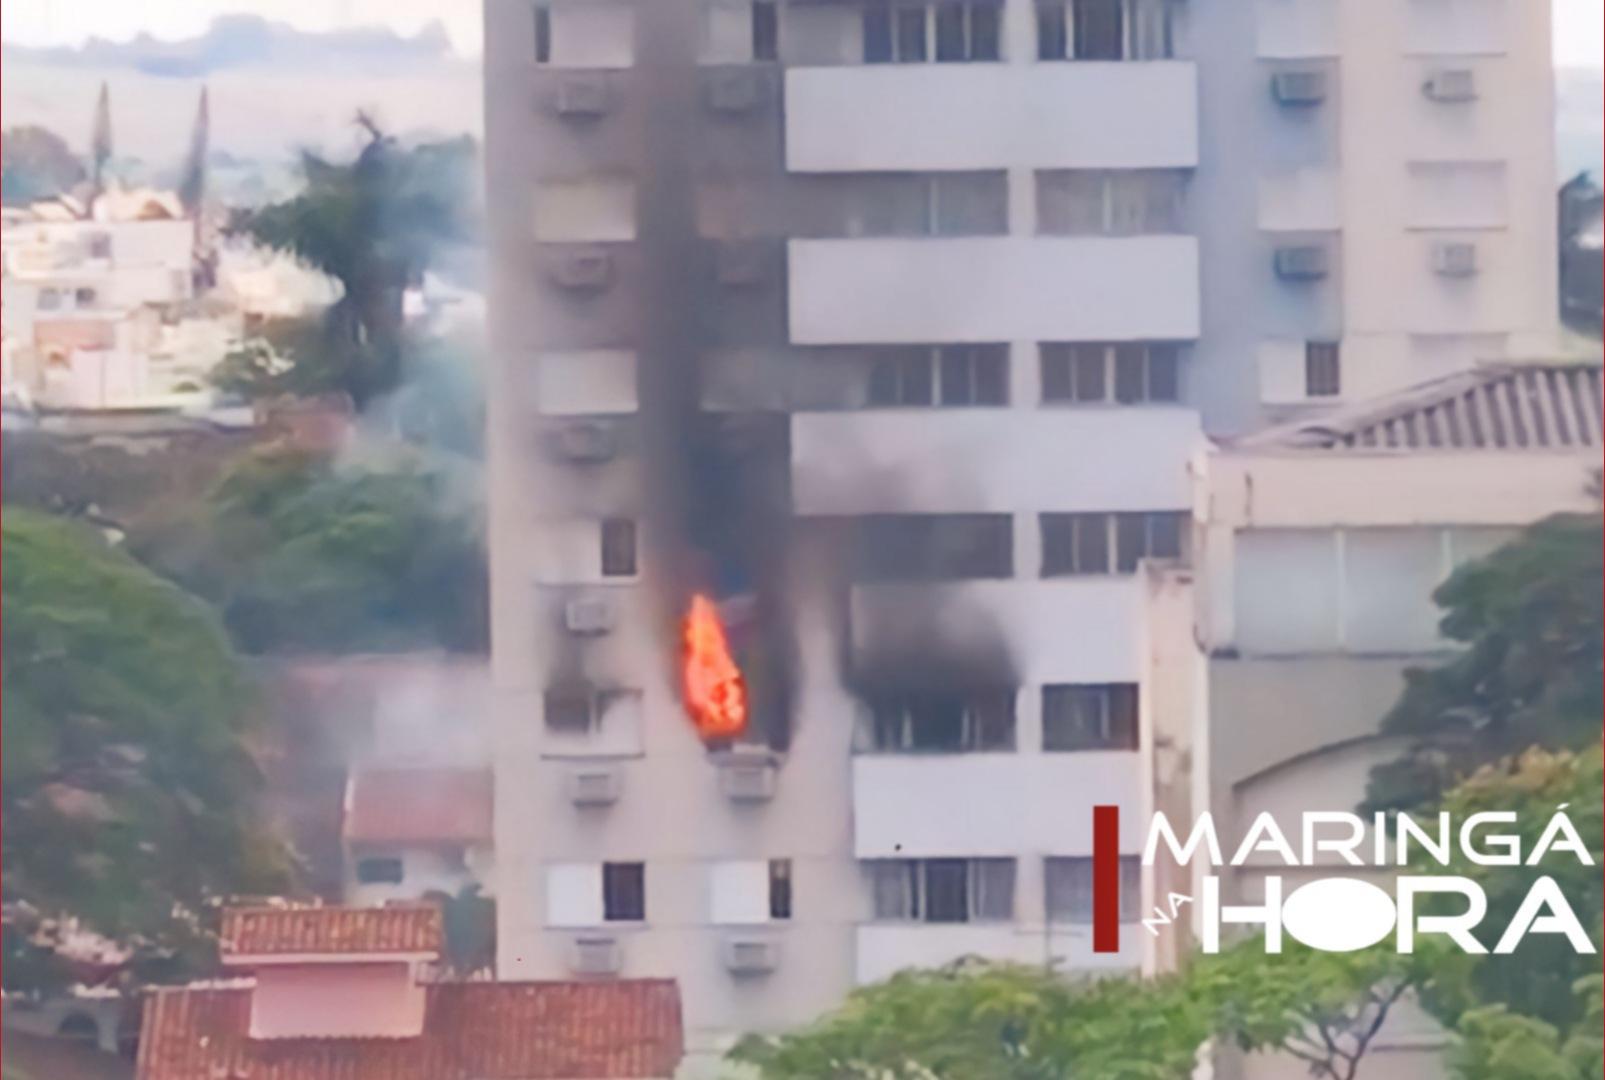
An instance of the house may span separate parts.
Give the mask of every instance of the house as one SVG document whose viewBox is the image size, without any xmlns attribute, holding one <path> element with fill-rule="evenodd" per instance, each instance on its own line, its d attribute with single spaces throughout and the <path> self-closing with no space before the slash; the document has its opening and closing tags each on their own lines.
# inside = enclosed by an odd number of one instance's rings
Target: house
<svg viewBox="0 0 1605 1080">
<path fill-rule="evenodd" d="M 345 848 L 345 900 L 356 905 L 419 898 L 435 891 L 455 896 L 467 885 L 479 885 L 488 892 L 493 868 L 492 841 L 492 776 L 488 768 L 355 768 L 348 778 L 342 832 Z"/>
<path fill-rule="evenodd" d="M 628 980 L 597 982 L 455 983 L 429 981 L 428 970 L 442 952 L 443 924 L 438 907 L 395 906 L 382 908 L 291 907 L 234 909 L 224 913 L 220 951 L 226 968 L 255 975 L 245 986 L 194 986 L 154 991 L 147 1003 L 136 1076 L 140 1080 L 614 1080 L 671 1077 L 682 1060 L 683 1038 L 678 988 L 672 980 Z"/>
</svg>

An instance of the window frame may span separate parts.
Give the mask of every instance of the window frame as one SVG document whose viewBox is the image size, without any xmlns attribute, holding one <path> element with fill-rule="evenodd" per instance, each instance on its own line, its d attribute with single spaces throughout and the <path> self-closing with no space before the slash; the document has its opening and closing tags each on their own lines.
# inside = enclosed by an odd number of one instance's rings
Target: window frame
<svg viewBox="0 0 1605 1080">
<path fill-rule="evenodd" d="M 638 523 L 633 518 L 606 518 L 601 521 L 598 535 L 600 576 L 604 578 L 634 578 L 640 576 Z"/>
<path fill-rule="evenodd" d="M 1046 684 L 1041 687 L 1042 753 L 1135 752 L 1141 746 L 1141 690 L 1137 682 L 1126 683 L 1070 683 Z M 1056 718 L 1072 718 L 1076 717 L 1077 699 L 1096 702 L 1097 724 L 1101 729 L 1096 739 L 1075 738 L 1087 729 L 1080 725 L 1056 726 L 1051 721 Z M 1054 701 L 1064 701 L 1063 707 L 1055 708 Z"/>
<path fill-rule="evenodd" d="M 1040 404 L 1055 406 L 1110 406 L 1171 405 L 1180 403 L 1182 342 L 1157 340 L 1132 342 L 1038 342 Z M 1123 350 L 1140 349 L 1140 394 L 1134 398 L 1121 398 L 1119 383 L 1121 354 Z M 1084 395 L 1083 374 L 1087 371 L 1097 371 L 1097 396 Z M 1162 366 L 1168 368 L 1169 395 L 1156 396 L 1155 385 L 1163 380 L 1155 376 Z M 1051 392 L 1056 385 L 1069 390 L 1069 395 Z"/>
<path fill-rule="evenodd" d="M 553 31 L 552 4 L 543 2 L 532 5 L 533 17 L 533 62 L 538 65 L 546 66 L 552 64 L 553 44 Z"/>
<path fill-rule="evenodd" d="M 617 862 L 603 861 L 601 865 L 600 885 L 602 892 L 602 923 L 644 923 L 646 919 L 645 863 L 641 861 Z"/>
<path fill-rule="evenodd" d="M 961 63 L 992 63 L 1004 60 L 1003 4 L 1002 0 L 872 0 L 862 9 L 862 62 L 866 64 Z M 951 18 L 951 13 L 958 13 L 958 53 L 952 52 L 952 41 L 944 36 L 952 32 L 951 22 L 944 31 L 944 18 Z M 978 17 L 977 12 L 984 9 L 989 15 Z M 978 42 L 986 42 L 986 47 L 978 49 Z M 917 22 L 919 34 L 912 32 Z"/>
<path fill-rule="evenodd" d="M 1040 578 L 1101 576 L 1128 576 L 1135 573 L 1144 559 L 1164 559 L 1190 565 L 1192 541 L 1188 511 L 1053 511 L 1038 513 L 1041 553 Z M 1175 538 L 1174 552 L 1158 550 L 1162 546 L 1155 539 L 1173 526 Z M 1082 547 L 1100 535 L 1096 549 L 1102 557 L 1096 560 L 1082 554 Z M 1134 550 L 1129 541 L 1135 529 L 1140 538 Z"/>
<path fill-rule="evenodd" d="M 868 859 L 873 922 L 942 926 L 972 924 L 1004 924 L 1016 921 L 1017 905 L 1018 861 L 1015 857 L 929 857 Z M 949 907 L 933 917 L 933 872 L 938 875 L 963 874 L 961 909 Z M 883 903 L 888 894 L 882 888 L 890 882 L 901 893 L 894 913 Z"/>
<path fill-rule="evenodd" d="M 1046 856 L 1044 860 L 1044 915 L 1048 925 L 1091 926 L 1093 919 L 1092 856 Z M 1120 855 L 1120 904 L 1119 921 L 1124 925 L 1139 923 L 1142 917 L 1142 861 L 1140 855 Z"/>
<path fill-rule="evenodd" d="M 751 49 L 753 62 L 761 63 L 779 62 L 780 57 L 780 0 L 751 0 Z"/>
<path fill-rule="evenodd" d="M 894 693 L 876 694 L 866 701 L 869 753 L 918 756 L 930 755 L 1016 752 L 1018 743 L 1018 693 L 1013 687 L 969 688 L 952 694 L 924 693 L 920 694 Z M 935 705 L 954 707 L 958 712 L 958 739 L 952 743 L 920 742 L 920 712 Z M 987 723 L 989 709 L 1000 723 Z"/>
<path fill-rule="evenodd" d="M 793 861 L 789 858 L 772 858 L 767 861 L 768 887 L 768 908 L 769 918 L 773 921 L 788 921 L 793 918 L 795 894 L 794 890 Z"/>
<path fill-rule="evenodd" d="M 1313 339 L 1305 341 L 1304 360 L 1304 389 L 1306 398 L 1323 400 L 1342 398 L 1342 366 L 1341 343 L 1337 341 Z"/>
<path fill-rule="evenodd" d="M 372 854 L 359 856 L 354 859 L 352 871 L 354 880 L 360 885 L 400 885 L 405 883 L 405 859 L 400 855 L 387 855 Z M 394 875 L 387 874 L 377 875 L 364 871 L 365 866 L 370 868 L 376 864 L 383 864 L 387 869 L 393 865 Z"/>
</svg>

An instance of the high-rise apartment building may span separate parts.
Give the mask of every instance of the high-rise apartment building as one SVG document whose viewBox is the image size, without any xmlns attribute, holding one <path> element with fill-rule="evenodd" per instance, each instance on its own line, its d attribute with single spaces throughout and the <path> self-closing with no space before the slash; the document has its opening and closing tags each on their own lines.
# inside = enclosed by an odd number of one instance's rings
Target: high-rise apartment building
<svg viewBox="0 0 1605 1080">
<path fill-rule="evenodd" d="M 1076 969 L 1155 970 L 1170 953 L 1134 921 L 1161 889 L 1136 863 L 1148 813 L 1206 808 L 1207 668 L 1195 636 L 1191 561 L 1205 438 L 1408 385 L 1478 361 L 1547 348 L 1556 310 L 1547 2 L 1525 0 L 486 0 L 486 118 L 492 255 L 491 532 L 497 728 L 496 831 L 500 977 L 673 976 L 680 980 L 692 1050 L 715 1051 L 731 1034 L 798 1024 L 835 1005 L 854 984 L 974 954 Z M 1092 948 L 1093 805 L 1121 806 L 1122 932 L 1115 953 Z M 711 599 L 745 686 L 744 724 L 708 707 L 685 668 L 710 642 L 694 597 Z"/>
</svg>

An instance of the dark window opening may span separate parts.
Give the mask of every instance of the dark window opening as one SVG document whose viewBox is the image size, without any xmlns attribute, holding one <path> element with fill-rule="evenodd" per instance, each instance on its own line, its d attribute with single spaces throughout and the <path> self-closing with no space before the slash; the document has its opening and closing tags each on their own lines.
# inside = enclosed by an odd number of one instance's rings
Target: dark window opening
<svg viewBox="0 0 1605 1080">
<path fill-rule="evenodd" d="M 924 921 L 940 923 L 960 923 L 969 921 L 969 875 L 967 863 L 962 859 L 932 859 L 925 862 L 925 900 Z"/>
<path fill-rule="evenodd" d="M 593 717 L 592 700 L 589 692 L 578 689 L 548 689 L 543 696 L 543 706 L 545 725 L 550 731 L 568 734 L 587 734 L 591 730 Z"/>
<path fill-rule="evenodd" d="M 1040 518 L 1042 545 L 1042 576 L 1097 575 L 1110 573 L 1109 556 L 1108 516 L 1104 514 L 1043 514 Z"/>
<path fill-rule="evenodd" d="M 1015 691 L 1001 688 L 949 693 L 934 692 L 878 695 L 871 703 L 873 749 L 884 752 L 976 752 L 1013 750 L 1015 743 Z"/>
<path fill-rule="evenodd" d="M 771 919 L 786 920 L 792 918 L 793 891 L 792 886 L 792 863 L 790 859 L 775 859 L 769 861 L 769 915 Z"/>
<path fill-rule="evenodd" d="M 644 863 L 603 863 L 603 913 L 605 921 L 645 921 L 644 892 Z"/>
<path fill-rule="evenodd" d="M 1305 373 L 1306 395 L 1310 397 L 1333 397 L 1341 394 L 1341 373 L 1339 344 L 1327 342 L 1307 342 L 1305 354 Z"/>
<path fill-rule="evenodd" d="M 1075 58 L 1081 60 L 1122 60 L 1125 54 L 1124 38 L 1123 0 L 1076 0 L 1073 7 L 1074 47 Z"/>
<path fill-rule="evenodd" d="M 884 63 L 892 61 L 894 56 L 891 7 L 884 2 L 872 2 L 865 10 L 863 18 L 863 36 L 864 62 L 869 63 Z"/>
<path fill-rule="evenodd" d="M 873 891 L 874 915 L 877 920 L 952 923 L 1011 920 L 1014 916 L 1015 860 L 1007 858 L 946 858 L 922 860 L 874 860 L 868 865 Z"/>
<path fill-rule="evenodd" d="M 1119 404 L 1172 403 L 1179 399 L 1179 347 L 1169 343 L 1127 343 L 1116 345 L 1096 343 L 1044 344 L 1039 347 L 1043 402 L 1089 404 L 1114 402 Z"/>
<path fill-rule="evenodd" d="M 601 524 L 601 573 L 606 577 L 631 576 L 637 574 L 637 542 L 635 521 L 627 519 L 608 519 Z"/>
<path fill-rule="evenodd" d="M 873 406 L 930 406 L 933 402 L 933 369 L 928 349 L 900 350 L 876 360 L 871 369 L 868 392 L 868 403 Z"/>
<path fill-rule="evenodd" d="M 754 0 L 752 11 L 752 47 L 754 61 L 774 61 L 778 59 L 779 47 L 779 14 L 776 0 Z"/>
<path fill-rule="evenodd" d="M 1008 514 L 947 515 L 871 515 L 859 520 L 856 537 L 856 565 L 860 581 L 945 580 L 1012 577 L 1012 551 L 1012 519 Z"/>
<path fill-rule="evenodd" d="M 1070 58 L 1069 24 L 1065 4 L 1057 3 L 1039 4 L 1036 10 L 1038 60 L 1060 60 Z"/>
<path fill-rule="evenodd" d="M 935 22 L 936 38 L 936 58 L 940 63 L 964 60 L 967 56 L 965 25 L 966 21 L 965 5 L 960 2 L 950 2 L 937 5 Z"/>
<path fill-rule="evenodd" d="M 1097 750 L 1136 750 L 1138 746 L 1138 689 L 1136 684 L 1051 685 L 1044 687 L 1042 699 L 1043 750 L 1049 752 L 1067 752 Z"/>
<path fill-rule="evenodd" d="M 927 60 L 926 25 L 926 11 L 924 7 L 901 6 L 896 9 L 895 17 L 897 61 L 902 63 L 921 62 Z"/>
<path fill-rule="evenodd" d="M 961 347 L 945 347 L 939 350 L 941 378 L 941 403 L 945 406 L 998 406 L 1007 404 L 1007 346 L 965 346 Z"/>
<path fill-rule="evenodd" d="M 975 61 L 998 61 L 1001 57 L 1001 6 L 991 3 L 977 3 L 970 8 L 970 42 L 969 59 Z"/>
<path fill-rule="evenodd" d="M 404 878 L 403 860 L 398 857 L 369 857 L 358 859 L 355 868 L 355 877 L 359 884 L 401 884 Z"/>
<path fill-rule="evenodd" d="M 551 8 L 543 4 L 534 7 L 534 58 L 537 63 L 549 63 L 551 59 L 552 37 Z"/>
</svg>

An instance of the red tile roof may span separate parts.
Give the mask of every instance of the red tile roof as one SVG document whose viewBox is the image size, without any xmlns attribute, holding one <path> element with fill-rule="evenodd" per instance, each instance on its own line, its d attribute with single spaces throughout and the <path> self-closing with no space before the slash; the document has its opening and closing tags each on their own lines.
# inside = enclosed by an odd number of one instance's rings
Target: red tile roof
<svg viewBox="0 0 1605 1080">
<path fill-rule="evenodd" d="M 488 841 L 492 834 L 492 779 L 488 769 L 425 769 L 363 770 L 352 775 L 343 830 L 346 840 L 358 843 L 476 843 Z"/>
<path fill-rule="evenodd" d="M 398 905 L 376 908 L 322 907 L 285 907 L 229 908 L 223 912 L 220 947 L 223 957 L 313 954 L 438 953 L 443 945 L 443 922 L 441 910 L 435 905 Z"/>
<path fill-rule="evenodd" d="M 138 1080 L 576 1080 L 671 1077 L 683 1056 L 683 1032 L 678 988 L 672 980 L 627 980 L 602 982 L 453 983 L 429 985 L 423 1034 L 416 1038 L 291 1039 L 253 1040 L 247 1036 L 251 990 L 182 988 L 155 991 L 146 1003 L 137 1074 Z"/>
</svg>

